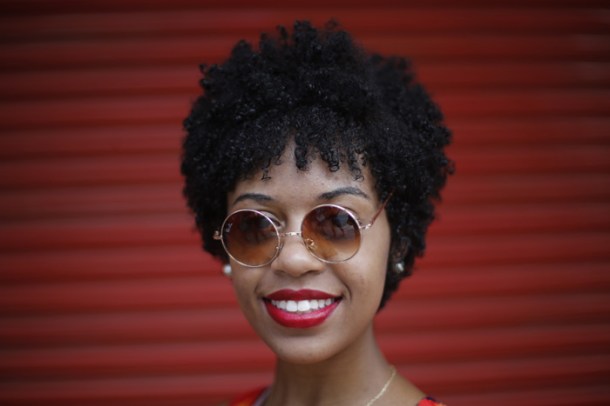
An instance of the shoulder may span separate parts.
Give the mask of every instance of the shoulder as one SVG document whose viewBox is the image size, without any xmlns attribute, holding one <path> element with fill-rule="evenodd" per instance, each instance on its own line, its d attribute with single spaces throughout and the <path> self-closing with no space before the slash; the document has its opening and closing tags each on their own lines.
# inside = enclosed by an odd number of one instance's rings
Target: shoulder
<svg viewBox="0 0 610 406">
<path fill-rule="evenodd" d="M 430 397 L 426 397 L 419 401 L 417 405 L 418 406 L 446 406 L 445 404 L 441 403 Z"/>
</svg>

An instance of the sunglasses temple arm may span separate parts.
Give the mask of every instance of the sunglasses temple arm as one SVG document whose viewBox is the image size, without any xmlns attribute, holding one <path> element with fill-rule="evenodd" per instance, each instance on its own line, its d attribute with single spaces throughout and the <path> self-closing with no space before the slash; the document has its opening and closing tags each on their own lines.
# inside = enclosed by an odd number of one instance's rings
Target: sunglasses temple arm
<svg viewBox="0 0 610 406">
<path fill-rule="evenodd" d="M 378 217 L 384 209 L 391 198 L 394 192 L 395 191 L 391 191 L 378 210 L 368 225 L 364 227 L 366 229 L 372 226 Z"/>
</svg>

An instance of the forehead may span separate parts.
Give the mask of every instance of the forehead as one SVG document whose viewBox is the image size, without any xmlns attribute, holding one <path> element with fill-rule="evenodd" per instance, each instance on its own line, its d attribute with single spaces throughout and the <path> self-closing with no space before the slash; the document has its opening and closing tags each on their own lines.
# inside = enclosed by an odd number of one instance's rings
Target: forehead
<svg viewBox="0 0 610 406">
<path fill-rule="evenodd" d="M 290 202 L 294 204 L 301 203 L 311 204 L 319 202 L 321 196 L 340 189 L 350 189 L 357 193 L 352 194 L 370 198 L 373 202 L 377 199 L 374 187 L 374 182 L 370 173 L 366 167 L 361 167 L 361 176 L 357 177 L 349 168 L 347 164 L 341 165 L 339 169 L 331 171 L 327 163 L 319 158 L 314 158 L 305 170 L 297 168 L 292 151 L 288 149 L 284 152 L 280 165 L 272 165 L 267 172 L 261 171 L 237 183 L 235 188 L 228 196 L 228 202 L 231 206 L 235 199 L 242 194 L 251 193 L 264 194 L 276 200 Z"/>
</svg>

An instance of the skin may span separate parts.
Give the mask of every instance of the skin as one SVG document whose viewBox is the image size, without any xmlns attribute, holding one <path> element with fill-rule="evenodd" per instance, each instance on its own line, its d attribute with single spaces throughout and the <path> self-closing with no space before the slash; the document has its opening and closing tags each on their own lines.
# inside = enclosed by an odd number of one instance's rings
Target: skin
<svg viewBox="0 0 610 406">
<path fill-rule="evenodd" d="M 378 347 L 373 330 L 373 321 L 381 299 L 390 247 L 390 225 L 383 210 L 370 229 L 363 232 L 360 249 L 356 255 L 346 262 L 335 264 L 324 263 L 311 255 L 300 238 L 292 236 L 286 238 L 280 255 L 271 264 L 257 268 L 245 267 L 232 261 L 232 282 L 242 311 L 255 330 L 277 356 L 275 379 L 266 405 L 364 405 L 378 393 L 390 376 L 391 368 Z M 288 147 L 279 166 L 273 166 L 264 181 L 261 172 L 238 183 L 228 197 L 228 213 L 241 209 L 257 209 L 271 214 L 281 221 L 283 231 L 298 231 L 304 216 L 315 206 L 326 203 L 339 204 L 353 211 L 362 223 L 367 225 L 381 204 L 376 195 L 374 181 L 364 167 L 364 180 L 356 180 L 347 169 L 330 172 L 326 163 L 314 158 L 307 171 L 299 171 L 294 164 L 292 147 Z M 321 325 L 305 329 L 298 329 L 281 326 L 270 317 L 261 298 L 280 289 L 316 289 L 342 298 L 339 306 Z M 396 376 L 384 395 L 374 405 L 409 404 L 415 405 L 425 395 L 400 376 Z"/>
</svg>

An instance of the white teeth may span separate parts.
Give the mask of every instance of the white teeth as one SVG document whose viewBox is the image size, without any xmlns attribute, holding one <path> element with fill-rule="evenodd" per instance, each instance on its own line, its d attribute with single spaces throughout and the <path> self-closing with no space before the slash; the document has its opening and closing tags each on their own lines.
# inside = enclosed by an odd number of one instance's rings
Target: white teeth
<svg viewBox="0 0 610 406">
<path fill-rule="evenodd" d="M 309 301 L 304 300 L 298 302 L 298 311 L 301 312 L 306 312 L 310 310 L 311 306 Z"/>
<path fill-rule="evenodd" d="M 298 313 L 296 312 L 304 313 L 316 310 L 321 309 L 332 304 L 336 300 L 331 298 L 326 299 L 314 300 L 302 300 L 298 301 L 290 300 L 271 300 L 272 305 L 282 310 L 293 313 Z"/>
<path fill-rule="evenodd" d="M 286 310 L 289 312 L 295 312 L 298 310 L 298 306 L 297 302 L 293 301 L 288 301 L 286 306 Z"/>
</svg>

